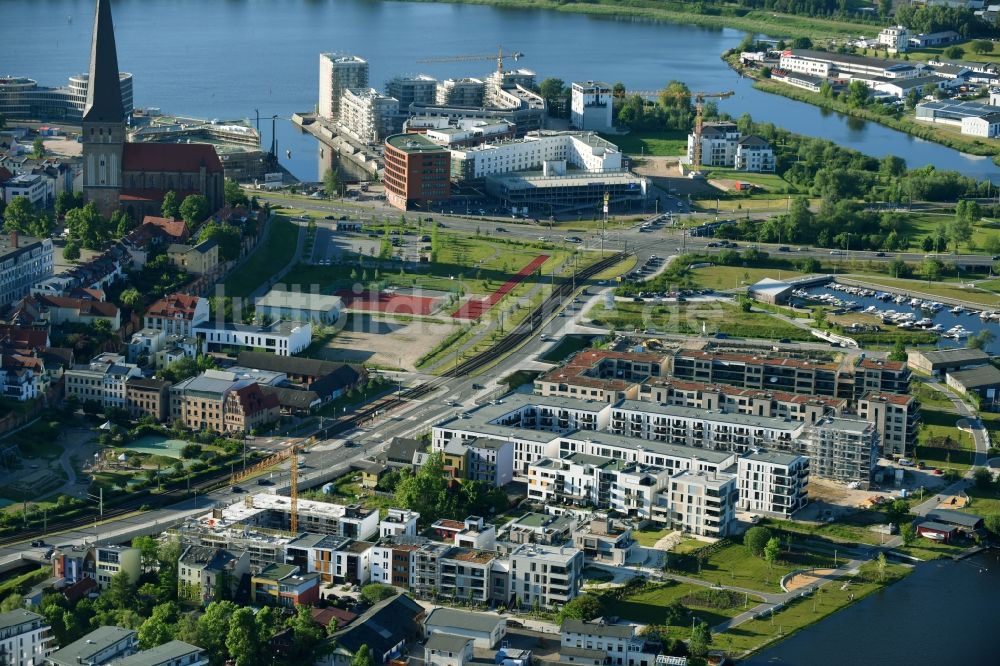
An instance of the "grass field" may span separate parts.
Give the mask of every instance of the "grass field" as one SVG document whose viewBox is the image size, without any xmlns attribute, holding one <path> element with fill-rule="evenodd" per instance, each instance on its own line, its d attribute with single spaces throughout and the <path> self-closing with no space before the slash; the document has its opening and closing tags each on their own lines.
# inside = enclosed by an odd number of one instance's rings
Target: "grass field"
<svg viewBox="0 0 1000 666">
<path fill-rule="evenodd" d="M 783 270 L 772 268 L 747 268 L 736 266 L 728 266 L 716 265 L 710 267 L 698 268 L 691 271 L 692 278 L 698 286 L 719 290 L 726 290 L 754 284 L 764 278 L 783 279 L 789 279 L 801 277 L 803 273 L 791 270 Z"/>
<path fill-rule="evenodd" d="M 939 543 L 919 536 L 910 546 L 898 546 L 896 550 L 922 560 L 930 560 L 950 558 L 961 553 L 968 548 L 972 544 L 959 545 Z"/>
<path fill-rule="evenodd" d="M 751 183 L 772 194 L 781 194 L 798 193 L 797 189 L 777 174 L 771 173 L 757 173 L 721 168 L 713 168 L 703 172 L 707 180 L 730 180 Z"/>
<path fill-rule="evenodd" d="M 633 531 L 632 537 L 641 545 L 645 547 L 653 547 L 659 539 L 674 530 L 667 528 L 663 528 L 656 530 L 643 530 Z"/>
<path fill-rule="evenodd" d="M 870 563 L 861 567 L 860 575 L 826 584 L 810 596 L 793 602 L 772 616 L 752 620 L 713 637 L 712 648 L 722 650 L 733 655 L 742 655 L 759 649 L 767 644 L 788 636 L 861 599 L 908 574 L 910 569 L 901 565 L 889 564 L 886 568 L 884 582 L 880 582 L 874 565 Z"/>
<path fill-rule="evenodd" d="M 665 305 L 618 301 L 612 310 L 606 310 L 603 303 L 595 305 L 588 313 L 595 326 L 605 326 L 616 330 L 629 331 L 634 329 L 694 335 L 722 333 L 727 335 L 751 338 L 813 340 L 809 332 L 761 312 L 743 312 L 738 306 L 719 301 Z"/>
<path fill-rule="evenodd" d="M 991 515 L 1000 515 L 1000 487 L 995 484 L 992 488 L 982 489 L 974 485 L 969 487 L 966 492 L 971 501 L 963 508 L 959 510 L 985 517 Z"/>
<path fill-rule="evenodd" d="M 679 130 L 661 131 L 635 132 L 625 135 L 602 135 L 602 137 L 616 144 L 623 153 L 638 156 L 678 156 L 686 153 L 687 147 L 687 133 Z"/>
<path fill-rule="evenodd" d="M 955 218 L 952 211 L 944 211 L 939 213 L 928 212 L 914 213 L 905 215 L 905 232 L 911 239 L 911 247 L 917 247 L 924 237 L 935 235 L 939 228 L 945 227 Z M 972 247 L 960 246 L 960 252 L 983 252 L 982 248 L 991 235 L 1000 238 L 1000 232 L 993 223 L 984 220 L 973 226 Z"/>
<path fill-rule="evenodd" d="M 918 438 L 918 444 L 915 458 L 931 466 L 963 472 L 969 468 L 974 461 L 975 449 L 971 434 L 959 430 L 954 424 L 961 417 L 952 411 L 938 408 L 921 407 L 922 423 Z"/>
<path fill-rule="evenodd" d="M 227 278 L 224 284 L 225 295 L 233 297 L 246 297 L 270 278 L 286 266 L 293 257 L 297 243 L 299 228 L 284 216 L 276 216 L 272 222 L 269 236 L 260 244 L 249 258 Z"/>
<path fill-rule="evenodd" d="M 744 595 L 736 595 L 731 598 L 719 598 L 720 604 L 712 604 L 709 600 L 711 592 L 704 587 L 687 583 L 667 582 L 626 598 L 608 603 L 605 610 L 607 614 L 643 624 L 664 624 L 666 615 L 665 610 L 672 602 L 679 601 L 690 610 L 693 617 L 706 622 L 711 627 L 737 615 L 744 610 L 748 598 Z M 672 625 L 680 632 L 686 627 L 690 632 L 691 620 L 690 616 L 677 625 Z M 748 603 L 752 605 L 756 600 L 750 598 Z"/>
<path fill-rule="evenodd" d="M 748 548 L 740 544 L 731 544 L 715 552 L 699 565 L 696 559 L 689 555 L 672 555 L 669 562 L 671 570 L 719 584 L 741 587 L 766 592 L 780 592 L 780 581 L 783 576 L 794 570 L 808 568 L 833 567 L 833 560 L 831 556 L 794 550 L 790 553 L 783 550 L 777 563 L 770 565 L 762 558 L 752 555 Z"/>
<path fill-rule="evenodd" d="M 874 286 L 880 285 L 905 290 L 914 294 L 921 293 L 930 295 L 956 299 L 990 307 L 1000 307 L 1000 295 L 979 289 L 966 287 L 959 283 L 941 282 L 928 282 L 924 280 L 895 278 L 877 275 L 861 275 L 854 274 L 846 276 Z"/>
<path fill-rule="evenodd" d="M 779 530 L 817 537 L 839 542 L 852 543 L 878 544 L 884 541 L 880 535 L 868 528 L 872 525 L 883 524 L 887 521 L 883 513 L 871 510 L 861 510 L 840 518 L 835 522 L 829 523 L 811 523 L 787 521 L 774 519 L 767 519 L 759 523 Z"/>
</svg>

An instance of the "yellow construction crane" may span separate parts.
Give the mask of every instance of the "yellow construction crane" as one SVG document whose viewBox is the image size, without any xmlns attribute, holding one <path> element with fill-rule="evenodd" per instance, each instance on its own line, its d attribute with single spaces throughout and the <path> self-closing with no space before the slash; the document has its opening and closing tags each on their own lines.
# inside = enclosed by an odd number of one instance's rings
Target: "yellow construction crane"
<svg viewBox="0 0 1000 666">
<path fill-rule="evenodd" d="M 679 98 L 684 97 L 693 98 L 695 102 L 694 149 L 692 161 L 692 167 L 697 170 L 701 166 L 701 141 L 703 122 L 703 112 L 704 100 L 708 98 L 715 98 L 724 99 L 735 95 L 733 90 L 722 92 L 690 92 L 686 93 L 658 91 L 626 91 L 626 96 L 635 95 L 645 98 L 658 98 L 662 95 L 669 97 Z"/>
<path fill-rule="evenodd" d="M 504 70 L 503 63 L 505 57 L 517 61 L 525 55 L 517 51 L 509 53 L 505 56 L 502 46 L 499 46 L 496 54 L 469 54 L 428 58 L 415 61 L 420 64 L 436 63 L 459 62 L 490 61 L 495 60 L 497 64 L 497 71 L 502 78 Z"/>
</svg>

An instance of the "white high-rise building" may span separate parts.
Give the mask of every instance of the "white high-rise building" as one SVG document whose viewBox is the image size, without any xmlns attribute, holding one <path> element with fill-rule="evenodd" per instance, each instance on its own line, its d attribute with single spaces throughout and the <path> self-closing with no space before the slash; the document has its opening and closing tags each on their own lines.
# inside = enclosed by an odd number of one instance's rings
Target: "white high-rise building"
<svg viewBox="0 0 1000 666">
<path fill-rule="evenodd" d="M 340 111 L 338 118 L 341 127 L 359 141 L 372 144 L 381 142 L 387 137 L 398 132 L 397 121 L 400 107 L 398 100 L 383 94 L 372 88 L 350 89 L 345 91 L 341 98 Z"/>
<path fill-rule="evenodd" d="M 329 121 L 339 117 L 341 102 L 344 92 L 349 89 L 360 88 L 369 88 L 369 65 L 367 61 L 357 56 L 331 53 L 322 53 L 319 60 L 319 93 L 318 114 Z"/>
<path fill-rule="evenodd" d="M 613 129 L 613 106 L 612 87 L 605 82 L 587 81 L 585 82 L 573 82 L 571 92 L 571 120 L 572 126 L 579 130 L 606 131 Z"/>
</svg>

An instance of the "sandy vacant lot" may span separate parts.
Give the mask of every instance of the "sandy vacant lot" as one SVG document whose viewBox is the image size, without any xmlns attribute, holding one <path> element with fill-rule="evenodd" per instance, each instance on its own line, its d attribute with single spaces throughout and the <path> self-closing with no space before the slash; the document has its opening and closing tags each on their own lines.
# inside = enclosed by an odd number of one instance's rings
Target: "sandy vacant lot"
<svg viewBox="0 0 1000 666">
<path fill-rule="evenodd" d="M 361 314 L 352 314 L 345 318 L 345 327 L 317 354 L 324 359 L 367 364 L 383 367 L 414 370 L 417 361 L 430 351 L 458 325 L 442 318 L 441 322 L 427 321 L 398 322 Z"/>
</svg>

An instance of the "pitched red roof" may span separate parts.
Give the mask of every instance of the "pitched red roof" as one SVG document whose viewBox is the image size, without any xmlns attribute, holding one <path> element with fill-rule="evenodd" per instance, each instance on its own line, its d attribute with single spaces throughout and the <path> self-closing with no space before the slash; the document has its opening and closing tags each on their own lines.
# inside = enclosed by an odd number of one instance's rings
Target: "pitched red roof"
<svg viewBox="0 0 1000 666">
<path fill-rule="evenodd" d="M 124 145 L 123 164 L 123 171 L 173 172 L 178 173 L 182 172 L 197 173 L 203 165 L 209 173 L 221 173 L 224 168 L 213 145 L 196 143 L 188 144 L 130 143 Z"/>
<path fill-rule="evenodd" d="M 26 328 L 12 325 L 0 324 L 0 338 L 3 342 L 35 348 L 47 347 L 49 342 L 48 332 L 42 329 L 30 328 Z"/>
<path fill-rule="evenodd" d="M 14 174 L 10 171 L 4 167 L 0 167 L 0 183 L 13 178 Z"/>
<path fill-rule="evenodd" d="M 190 236 L 186 224 L 183 220 L 174 220 L 169 218 L 146 215 L 143 219 L 143 225 L 149 224 L 154 226 L 173 239 L 185 240 Z"/>
<path fill-rule="evenodd" d="M 332 621 L 336 620 L 336 625 L 338 629 L 345 627 L 355 620 L 359 616 L 349 611 L 333 607 L 326 608 L 311 608 L 310 612 L 314 620 L 322 626 L 327 627 Z"/>
<path fill-rule="evenodd" d="M 118 317 L 119 310 L 118 307 L 111 303 L 98 301 L 48 295 L 42 294 L 38 294 L 36 298 L 41 305 L 51 307 L 69 308 L 78 310 L 80 316 Z"/>
<path fill-rule="evenodd" d="M 177 314 L 181 314 L 185 319 L 192 319 L 201 298 L 192 295 L 177 293 L 168 295 L 152 304 L 148 309 L 146 313 L 147 316 L 166 318 L 174 318 Z"/>
<path fill-rule="evenodd" d="M 248 416 L 270 409 L 279 407 L 280 403 L 278 397 L 273 394 L 263 392 L 258 384 L 254 383 L 249 384 L 236 390 L 235 393 L 236 397 L 243 409 L 244 414 Z"/>
</svg>

